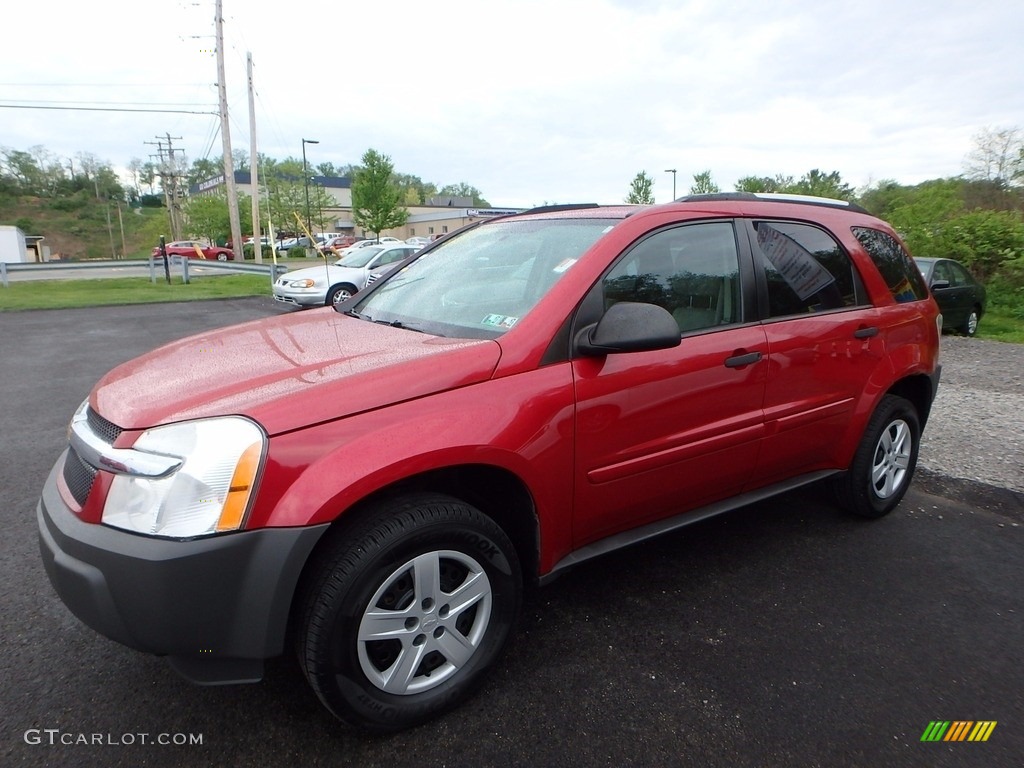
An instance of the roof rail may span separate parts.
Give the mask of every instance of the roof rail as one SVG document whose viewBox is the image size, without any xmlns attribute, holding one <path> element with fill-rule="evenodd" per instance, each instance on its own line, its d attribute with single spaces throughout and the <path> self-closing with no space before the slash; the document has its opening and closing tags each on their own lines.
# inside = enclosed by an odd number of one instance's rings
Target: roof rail
<svg viewBox="0 0 1024 768">
<path fill-rule="evenodd" d="M 544 205 L 536 207 L 520 212 L 520 214 L 531 214 L 553 212 L 582 209 L 596 208 L 600 206 L 596 203 L 578 203 L 574 204 L 560 204 Z"/>
<path fill-rule="evenodd" d="M 725 201 L 754 201 L 792 203 L 842 208 L 861 213 L 869 213 L 865 208 L 846 200 L 799 194 L 779 193 L 765 193 L 733 192 L 729 193 L 697 194 L 685 196 L 677 199 L 676 202 Z"/>
</svg>

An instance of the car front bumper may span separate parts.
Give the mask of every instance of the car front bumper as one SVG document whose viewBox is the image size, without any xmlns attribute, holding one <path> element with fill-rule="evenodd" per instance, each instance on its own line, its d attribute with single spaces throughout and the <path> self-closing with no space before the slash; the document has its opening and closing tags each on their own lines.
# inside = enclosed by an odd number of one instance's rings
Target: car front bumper
<svg viewBox="0 0 1024 768">
<path fill-rule="evenodd" d="M 45 570 L 62 601 L 85 625 L 122 644 L 149 653 L 168 656 L 173 668 L 195 682 L 210 684 L 258 681 L 262 676 L 264 659 L 283 653 L 287 622 L 296 585 L 309 554 L 327 527 L 261 529 L 188 540 L 156 538 L 81 521 L 62 499 L 57 483 L 64 460 L 63 455 L 48 477 L 37 509 L 40 548 Z"/>
<path fill-rule="evenodd" d="M 283 288 L 275 284 L 272 291 L 273 298 L 279 302 L 290 304 L 294 306 L 324 306 L 326 299 L 326 291 L 314 289 L 295 289 Z"/>
</svg>

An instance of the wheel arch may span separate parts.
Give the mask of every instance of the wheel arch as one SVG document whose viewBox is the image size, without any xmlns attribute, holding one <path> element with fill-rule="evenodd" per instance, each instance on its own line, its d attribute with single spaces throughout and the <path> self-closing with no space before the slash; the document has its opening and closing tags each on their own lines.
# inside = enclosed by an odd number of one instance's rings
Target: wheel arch
<svg viewBox="0 0 1024 768">
<path fill-rule="evenodd" d="M 906 377 L 894 383 L 885 393 L 898 396 L 907 400 L 914 406 L 918 416 L 922 432 L 929 416 L 933 400 L 933 384 L 931 379 L 923 373 Z"/>
<path fill-rule="evenodd" d="M 523 480 L 507 469 L 487 464 L 465 464 L 429 470 L 400 480 L 371 492 L 338 514 L 307 557 L 292 597 L 291 624 L 294 620 L 309 572 L 315 569 L 320 552 L 331 546 L 331 541 L 348 527 L 380 508 L 380 502 L 415 494 L 432 493 L 445 495 L 458 499 L 475 507 L 495 522 L 509 538 L 519 559 L 524 581 L 536 581 L 539 568 L 539 521 L 533 497 Z"/>
</svg>

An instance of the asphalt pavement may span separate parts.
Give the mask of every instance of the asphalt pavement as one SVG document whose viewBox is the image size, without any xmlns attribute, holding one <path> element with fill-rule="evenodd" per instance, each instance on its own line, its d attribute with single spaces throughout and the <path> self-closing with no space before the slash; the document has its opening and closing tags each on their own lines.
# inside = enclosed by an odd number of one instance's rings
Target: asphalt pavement
<svg viewBox="0 0 1024 768">
<path fill-rule="evenodd" d="M 289 656 L 269 663 L 266 679 L 258 685 L 203 688 L 184 682 L 161 661 L 124 648 L 83 627 L 63 606 L 48 583 L 37 553 L 35 507 L 45 476 L 65 445 L 66 420 L 97 379 L 113 366 L 166 341 L 205 329 L 282 312 L 268 297 L 191 303 L 0 314 L 0 515 L 4 533 L 0 541 L 0 765 L 151 766 L 966 766 L 1017 767 L 1024 749 L 1024 496 L 999 479 L 1007 462 L 1012 479 L 1021 477 L 1019 375 L 1009 351 L 956 339 L 944 353 L 944 383 L 956 397 L 938 401 L 923 444 L 921 473 L 899 510 L 877 522 L 849 518 L 813 488 L 760 503 L 587 563 L 529 595 L 509 652 L 476 698 L 440 720 L 395 736 L 371 739 L 344 731 L 322 708 Z M 995 721 L 988 742 L 921 742 L 922 734 L 933 721 Z M 1005 366 L 1005 382 L 971 394 L 978 370 Z"/>
</svg>

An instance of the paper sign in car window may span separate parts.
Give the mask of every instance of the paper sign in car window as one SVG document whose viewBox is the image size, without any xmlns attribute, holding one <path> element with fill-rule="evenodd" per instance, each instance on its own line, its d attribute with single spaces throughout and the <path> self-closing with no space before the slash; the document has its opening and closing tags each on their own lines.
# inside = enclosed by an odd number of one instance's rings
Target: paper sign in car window
<svg viewBox="0 0 1024 768">
<path fill-rule="evenodd" d="M 794 240 L 776 229 L 762 223 L 758 225 L 757 232 L 758 243 L 762 251 L 801 300 L 806 300 L 834 282 L 835 278 L 805 249 Z"/>
</svg>

